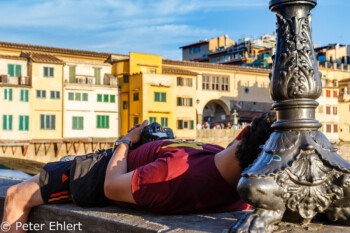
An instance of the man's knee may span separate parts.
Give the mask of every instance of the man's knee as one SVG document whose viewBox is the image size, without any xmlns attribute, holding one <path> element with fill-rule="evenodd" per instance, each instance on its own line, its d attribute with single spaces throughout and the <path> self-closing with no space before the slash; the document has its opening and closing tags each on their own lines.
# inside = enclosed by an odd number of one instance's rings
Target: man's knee
<svg viewBox="0 0 350 233">
<path fill-rule="evenodd" d="M 282 191 L 280 187 L 272 177 L 256 178 L 248 177 L 250 178 L 242 177 L 238 185 L 238 191 L 242 199 L 246 202 L 254 206 L 255 207 L 267 209 L 274 209 L 284 205 L 283 200 L 281 197 Z"/>
</svg>

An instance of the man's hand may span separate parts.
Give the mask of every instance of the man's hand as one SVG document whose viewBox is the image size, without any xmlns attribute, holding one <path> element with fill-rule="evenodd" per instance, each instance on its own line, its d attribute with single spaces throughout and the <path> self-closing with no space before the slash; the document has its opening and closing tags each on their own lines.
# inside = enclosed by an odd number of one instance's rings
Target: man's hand
<svg viewBox="0 0 350 233">
<path fill-rule="evenodd" d="M 127 135 L 126 135 L 121 139 L 129 140 L 133 144 L 137 143 L 140 139 L 142 129 L 146 126 L 148 125 L 148 120 L 144 120 L 142 124 L 138 124 L 133 127 L 133 128 L 129 130 Z"/>
</svg>

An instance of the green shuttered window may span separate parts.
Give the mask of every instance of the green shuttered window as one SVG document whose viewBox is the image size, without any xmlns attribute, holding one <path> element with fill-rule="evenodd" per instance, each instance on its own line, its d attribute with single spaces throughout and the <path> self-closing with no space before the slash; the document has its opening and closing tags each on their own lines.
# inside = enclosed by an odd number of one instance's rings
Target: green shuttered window
<svg viewBox="0 0 350 233">
<path fill-rule="evenodd" d="M 22 89 L 21 92 L 20 101 L 24 102 L 28 102 L 29 98 L 29 90 L 26 90 Z"/>
<path fill-rule="evenodd" d="M 41 114 L 40 117 L 40 129 L 44 129 L 53 130 L 55 129 L 55 115 L 49 115 Z"/>
<path fill-rule="evenodd" d="M 12 99 L 13 93 L 12 95 L 13 91 L 12 88 L 4 88 L 4 100 L 11 101 L 12 101 Z"/>
<path fill-rule="evenodd" d="M 97 115 L 97 128 L 102 129 L 109 129 L 109 116 L 107 115 Z"/>
<path fill-rule="evenodd" d="M 160 92 L 154 92 L 154 101 L 157 102 L 166 102 L 166 93 Z"/>
<path fill-rule="evenodd" d="M 70 66 L 69 69 L 69 83 L 76 83 L 76 67 L 74 66 Z"/>
<path fill-rule="evenodd" d="M 21 65 L 8 64 L 8 75 L 11 77 L 18 77 L 22 76 L 21 67 Z"/>
<path fill-rule="evenodd" d="M 161 119 L 161 123 L 162 127 L 168 127 L 168 118 L 166 118 L 162 117 Z"/>
<path fill-rule="evenodd" d="M 13 116 L 11 115 L 3 115 L 3 130 L 12 130 L 12 126 Z"/>
<path fill-rule="evenodd" d="M 19 130 L 22 131 L 28 131 L 29 129 L 29 116 L 22 115 L 20 116 L 19 117 Z"/>
<path fill-rule="evenodd" d="M 150 123 L 156 122 L 156 117 L 150 117 Z"/>
<path fill-rule="evenodd" d="M 72 117 L 72 129 L 75 130 L 83 130 L 84 128 L 84 117 Z"/>
</svg>

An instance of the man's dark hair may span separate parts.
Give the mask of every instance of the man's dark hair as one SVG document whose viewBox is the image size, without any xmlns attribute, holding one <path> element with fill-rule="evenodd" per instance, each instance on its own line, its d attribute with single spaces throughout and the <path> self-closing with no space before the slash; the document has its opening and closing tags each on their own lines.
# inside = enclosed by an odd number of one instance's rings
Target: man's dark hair
<svg viewBox="0 0 350 233">
<path fill-rule="evenodd" d="M 241 143 L 238 146 L 236 153 L 237 158 L 239 161 L 240 166 L 243 170 L 249 166 L 258 156 L 262 150 L 260 147 L 262 145 L 266 142 L 270 135 L 273 131 L 271 127 L 272 123 L 276 120 L 276 116 L 275 112 L 266 112 L 259 117 L 254 119 L 249 129 L 244 132 L 241 139 Z"/>
</svg>

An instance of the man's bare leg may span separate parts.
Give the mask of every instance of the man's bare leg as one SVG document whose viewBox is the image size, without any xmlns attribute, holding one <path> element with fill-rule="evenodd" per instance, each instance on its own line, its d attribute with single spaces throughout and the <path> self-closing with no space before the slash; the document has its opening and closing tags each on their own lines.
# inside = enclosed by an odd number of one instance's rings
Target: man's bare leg
<svg viewBox="0 0 350 233">
<path fill-rule="evenodd" d="M 26 232 L 21 229 L 16 230 L 16 222 L 20 222 L 25 223 L 28 221 L 28 216 L 31 209 L 33 207 L 43 204 L 43 200 L 40 192 L 39 181 L 39 175 L 37 175 L 23 182 L 16 185 L 10 187 L 7 191 L 5 201 L 3 217 L 2 222 L 6 221 L 11 224 L 11 228 L 9 232 Z"/>
</svg>

